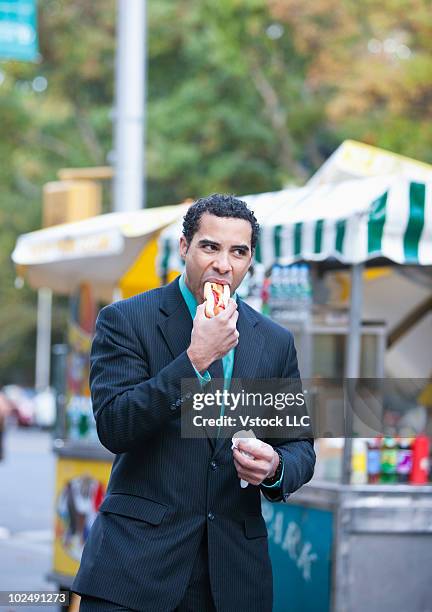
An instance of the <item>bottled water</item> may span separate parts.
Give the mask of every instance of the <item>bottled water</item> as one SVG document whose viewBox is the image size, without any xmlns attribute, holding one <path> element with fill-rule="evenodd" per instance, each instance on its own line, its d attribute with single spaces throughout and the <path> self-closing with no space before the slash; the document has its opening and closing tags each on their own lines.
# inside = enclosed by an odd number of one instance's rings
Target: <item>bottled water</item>
<svg viewBox="0 0 432 612">
<path fill-rule="evenodd" d="M 280 265 L 277 264 L 273 266 L 271 274 L 271 295 L 272 299 L 277 299 L 281 297 L 282 291 L 282 269 Z"/>
<path fill-rule="evenodd" d="M 304 321 L 310 317 L 312 305 L 312 288 L 310 278 L 309 267 L 305 264 L 298 265 L 298 311 L 300 320 Z"/>
<path fill-rule="evenodd" d="M 284 301 L 284 320 L 291 320 L 293 319 L 296 307 L 295 298 L 295 271 L 293 266 L 284 266 L 282 276 L 283 280 L 282 284 L 283 286 L 282 293 Z"/>
<path fill-rule="evenodd" d="M 259 312 L 261 312 L 262 308 L 262 293 L 265 271 L 263 264 L 256 263 L 253 268 L 253 273 L 249 285 L 249 295 L 247 299 L 248 304 L 253 308 Z"/>
<path fill-rule="evenodd" d="M 310 317 L 312 306 L 312 288 L 309 268 L 307 264 L 295 264 L 282 266 L 275 264 L 272 269 L 271 276 L 270 299 L 270 303 L 272 315 L 284 321 L 305 321 Z"/>
<path fill-rule="evenodd" d="M 282 269 L 280 265 L 276 264 L 272 268 L 271 274 L 270 297 L 270 305 L 272 316 L 279 316 L 282 310 L 281 306 L 282 306 L 281 300 L 282 296 Z"/>
</svg>

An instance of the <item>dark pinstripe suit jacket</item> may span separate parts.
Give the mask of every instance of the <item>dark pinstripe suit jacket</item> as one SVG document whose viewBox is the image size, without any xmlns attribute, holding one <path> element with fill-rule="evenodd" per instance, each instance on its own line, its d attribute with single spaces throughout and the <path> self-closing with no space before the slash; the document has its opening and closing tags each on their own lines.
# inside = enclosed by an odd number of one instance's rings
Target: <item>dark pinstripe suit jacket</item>
<svg viewBox="0 0 432 612">
<path fill-rule="evenodd" d="M 233 462 L 230 440 L 188 439 L 180 437 L 180 414 L 187 399 L 181 396 L 181 378 L 197 378 L 186 353 L 190 340 L 192 321 L 176 280 L 168 285 L 107 306 L 99 312 L 91 355 L 90 385 L 98 435 L 103 445 L 116 454 L 106 496 L 86 543 L 79 571 L 71 589 L 77 592 L 107 599 L 139 611 L 169 612 L 179 604 L 188 583 L 193 562 L 207 524 L 210 580 L 218 612 L 272 612 L 272 571 L 268 553 L 266 525 L 261 513 L 260 487 L 250 486 L 242 490 Z M 298 377 L 297 361 L 292 335 L 239 300 L 239 316 L 237 326 L 240 336 L 235 355 L 233 378 Z M 312 442 L 277 440 L 276 444 L 286 460 L 282 489 L 262 491 L 270 501 L 282 501 L 312 477 L 315 459 Z M 220 359 L 210 370 L 213 376 L 223 376 Z"/>
</svg>

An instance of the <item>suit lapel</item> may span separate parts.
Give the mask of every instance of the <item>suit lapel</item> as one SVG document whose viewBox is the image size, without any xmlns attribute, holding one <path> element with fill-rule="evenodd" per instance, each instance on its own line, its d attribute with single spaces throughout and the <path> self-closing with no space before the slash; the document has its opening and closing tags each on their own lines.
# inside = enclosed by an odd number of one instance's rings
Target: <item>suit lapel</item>
<svg viewBox="0 0 432 612">
<path fill-rule="evenodd" d="M 163 288 L 160 305 L 160 309 L 166 316 L 159 321 L 158 325 L 174 359 L 189 347 L 193 323 L 189 310 L 181 293 L 178 282 L 178 277 L 173 282 Z M 223 378 L 222 362 L 218 361 L 210 367 L 215 366 L 211 375 L 219 378 Z M 213 449 L 215 442 L 211 435 L 211 431 L 204 427 L 208 439 Z"/>
<path fill-rule="evenodd" d="M 254 315 L 252 310 L 247 309 L 243 301 L 239 299 L 239 316 L 237 324 L 237 328 L 239 333 L 239 345 L 236 347 L 232 379 L 242 379 L 240 378 L 252 379 L 256 377 L 260 359 L 264 344 L 264 337 L 255 327 L 259 319 Z"/>
<path fill-rule="evenodd" d="M 177 278 L 163 289 L 160 305 L 160 309 L 166 316 L 159 321 L 158 325 L 169 348 L 174 359 L 189 347 L 193 323 L 189 311 L 180 291 Z"/>
</svg>

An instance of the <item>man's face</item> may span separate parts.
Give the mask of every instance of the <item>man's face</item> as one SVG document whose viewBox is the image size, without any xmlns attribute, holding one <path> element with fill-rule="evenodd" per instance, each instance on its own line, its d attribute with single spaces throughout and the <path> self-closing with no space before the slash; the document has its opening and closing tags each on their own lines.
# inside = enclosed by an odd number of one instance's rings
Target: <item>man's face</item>
<svg viewBox="0 0 432 612">
<path fill-rule="evenodd" d="M 251 246 L 252 227 L 249 221 L 243 219 L 219 217 L 205 212 L 200 219 L 199 227 L 188 246 L 185 236 L 180 237 L 180 254 L 185 263 L 185 282 L 199 303 L 204 302 L 204 284 L 208 281 L 223 284 L 228 284 L 232 295 L 243 279 L 250 266 L 252 257 Z"/>
</svg>

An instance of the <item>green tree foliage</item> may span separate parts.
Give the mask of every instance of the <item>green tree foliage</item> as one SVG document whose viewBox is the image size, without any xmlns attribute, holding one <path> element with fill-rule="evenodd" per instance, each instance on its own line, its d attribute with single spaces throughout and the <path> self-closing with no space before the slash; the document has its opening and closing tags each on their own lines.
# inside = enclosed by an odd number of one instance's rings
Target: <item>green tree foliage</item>
<svg viewBox="0 0 432 612">
<path fill-rule="evenodd" d="M 42 0 L 39 4 L 39 29 L 41 60 L 37 63 L 1 62 L 0 67 L 0 154 L 2 162 L 0 166 L 0 217 L 1 221 L 0 248 L 0 385 L 12 381 L 33 384 L 36 314 L 37 297 L 28 286 L 18 291 L 15 287 L 15 271 L 10 258 L 18 235 L 41 228 L 42 187 L 45 182 L 56 179 L 56 171 L 62 167 L 104 164 L 111 145 L 111 119 L 115 31 L 114 2 L 70 2 L 55 0 Z M 53 314 L 53 342 L 65 340 L 66 301 L 57 297 Z M 47 80 L 47 88 L 43 90 L 43 78 Z"/>
<path fill-rule="evenodd" d="M 244 194 L 278 189 L 291 182 L 302 183 L 347 136 L 427 161 L 431 161 L 432 37 L 429 0 L 363 0 L 317 0 L 313 3 L 293 0 L 148 0 L 147 192 L 149 206 L 168 204 L 216 191 Z M 41 192 L 44 182 L 55 179 L 58 168 L 106 164 L 112 147 L 116 4 L 114 0 L 39 0 L 40 62 L 33 64 L 6 62 L 0 63 L 0 194 L 0 302 L 0 384 L 13 379 L 32 383 L 36 316 L 34 292 L 28 288 L 16 291 L 10 255 L 18 235 L 41 227 Z M 62 340 L 66 313 L 65 302 L 56 299 L 54 341 Z M 110 193 L 107 188 L 104 211 L 111 210 Z"/>
<path fill-rule="evenodd" d="M 431 145 L 432 133 L 431 113 L 432 85 L 432 25 L 430 0 L 384 0 L 380 2 L 347 0 L 320 0 L 311 4 L 300 0 L 269 0 L 273 16 L 288 27 L 297 52 L 305 59 L 304 83 L 312 93 L 323 100 L 325 120 L 330 131 L 340 139 L 353 138 L 425 161 L 432 161 Z"/>
</svg>

